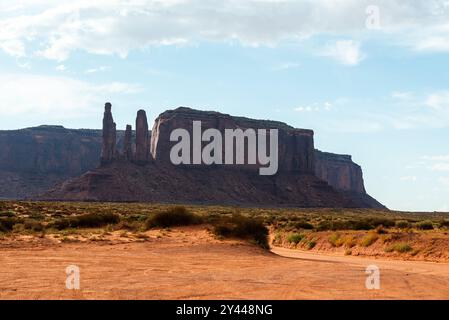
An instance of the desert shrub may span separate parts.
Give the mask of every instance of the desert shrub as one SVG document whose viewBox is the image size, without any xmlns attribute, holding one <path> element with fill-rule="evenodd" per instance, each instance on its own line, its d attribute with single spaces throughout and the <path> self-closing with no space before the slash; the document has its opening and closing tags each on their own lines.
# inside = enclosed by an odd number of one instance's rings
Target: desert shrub
<svg viewBox="0 0 449 320">
<path fill-rule="evenodd" d="M 276 220 L 277 219 L 273 216 L 267 216 L 269 217 L 265 217 L 264 220 L 268 225 L 269 225 L 273 224 Z"/>
<path fill-rule="evenodd" d="M 333 247 L 341 247 L 339 246 L 343 245 L 344 241 L 342 241 L 341 235 L 338 233 L 334 233 L 329 236 L 328 241 Z"/>
<path fill-rule="evenodd" d="M 18 219 L 6 217 L 8 218 L 0 218 L 0 232 L 8 232 L 12 231 L 14 226 L 17 222 L 17 220 Z"/>
<path fill-rule="evenodd" d="M 10 218 L 15 216 L 15 213 L 12 211 L 4 211 L 0 212 L 0 217 L 8 217 Z"/>
<path fill-rule="evenodd" d="M 282 234 L 279 232 L 277 232 L 275 233 L 274 242 L 278 244 L 279 243 L 282 241 Z"/>
<path fill-rule="evenodd" d="M 258 245 L 266 249 L 270 248 L 269 247 L 268 240 L 268 230 L 261 220 L 254 218 L 249 218 L 238 214 L 234 214 L 231 218 L 224 219 L 213 226 L 213 233 L 219 236 L 233 238 L 237 238 L 254 241 Z"/>
<path fill-rule="evenodd" d="M 426 221 L 421 221 L 416 223 L 415 225 L 417 229 L 424 230 L 430 230 L 434 229 L 433 224 L 433 222 L 429 220 L 424 220 Z"/>
<path fill-rule="evenodd" d="M 364 218 L 366 219 L 354 220 L 336 220 L 332 221 L 328 220 L 320 221 L 317 227 L 317 231 L 326 231 L 330 230 L 334 231 L 343 230 L 372 230 L 382 226 L 386 228 L 394 226 L 395 224 L 393 220 L 381 218 Z"/>
<path fill-rule="evenodd" d="M 439 223 L 439 227 L 442 228 L 449 228 L 449 220 L 443 220 Z"/>
<path fill-rule="evenodd" d="M 397 243 L 390 246 L 385 249 L 386 252 L 391 252 L 395 251 L 399 253 L 404 253 L 408 252 L 412 250 L 412 248 L 409 244 L 405 243 Z"/>
<path fill-rule="evenodd" d="M 57 219 L 50 223 L 49 223 L 48 227 L 51 228 L 57 229 L 58 230 L 62 230 L 66 229 L 70 227 L 70 220 L 67 218 L 63 218 L 61 219 Z"/>
<path fill-rule="evenodd" d="M 383 243 L 388 243 L 396 241 L 400 239 L 401 238 L 401 234 L 399 233 L 393 233 L 382 237 L 381 239 Z"/>
<path fill-rule="evenodd" d="M 351 228 L 349 229 L 353 230 L 357 230 L 359 231 L 364 230 L 371 230 L 375 228 L 372 224 L 370 224 L 368 220 L 353 220 L 351 221 L 350 222 Z"/>
<path fill-rule="evenodd" d="M 90 213 L 56 220 L 49 224 L 49 227 L 61 230 L 69 228 L 96 228 L 101 227 L 112 224 L 117 224 L 120 220 L 120 216 L 116 214 L 112 213 Z"/>
<path fill-rule="evenodd" d="M 202 218 L 194 214 L 189 211 L 184 207 L 178 206 L 156 214 L 148 218 L 145 223 L 147 229 L 156 227 L 160 227 L 165 228 L 173 226 L 182 226 L 198 224 L 202 222 Z"/>
<path fill-rule="evenodd" d="M 399 220 L 395 222 L 396 227 L 402 229 L 406 229 L 411 227 L 411 223 L 409 221 L 405 220 Z"/>
<path fill-rule="evenodd" d="M 377 234 L 387 234 L 388 232 L 383 225 L 379 225 L 375 230 Z"/>
<path fill-rule="evenodd" d="M 295 245 L 299 243 L 300 241 L 304 239 L 304 235 L 302 234 L 297 233 L 293 233 L 288 236 L 287 241 L 290 243 L 294 243 Z"/>
<path fill-rule="evenodd" d="M 128 222 L 132 222 L 136 221 L 141 222 L 145 222 L 148 218 L 148 216 L 144 214 L 132 214 L 130 215 L 124 216 L 122 220 L 124 220 Z"/>
<path fill-rule="evenodd" d="M 330 221 L 324 220 L 325 221 L 320 221 L 317 226 L 317 230 L 320 231 L 324 231 L 331 230 L 332 226 Z"/>
<path fill-rule="evenodd" d="M 15 233 L 21 233 L 25 230 L 25 226 L 24 223 L 20 222 L 13 224 L 13 229 L 11 230 Z"/>
<path fill-rule="evenodd" d="M 297 229 L 301 229 L 310 230 L 314 228 L 314 227 L 311 223 L 304 221 L 299 221 L 294 224 L 294 225 Z"/>
<path fill-rule="evenodd" d="M 142 227 L 142 223 L 140 223 L 137 221 L 121 221 L 116 225 L 115 224 L 114 229 L 117 230 L 121 230 L 136 231 L 140 230 Z"/>
<path fill-rule="evenodd" d="M 311 250 L 312 249 L 316 246 L 317 242 L 314 240 L 310 240 L 312 241 L 308 241 L 306 245 L 307 249 Z"/>
<path fill-rule="evenodd" d="M 360 245 L 364 247 L 368 247 L 375 243 L 378 240 L 379 236 L 375 233 L 369 233 L 363 237 L 361 241 Z"/>
<path fill-rule="evenodd" d="M 320 221 L 317 227 L 318 232 L 319 231 L 325 231 L 332 230 L 330 231 L 345 230 L 351 230 L 352 226 L 350 222 L 348 221 L 342 221 L 338 220 L 334 221 L 324 220 Z"/>
<path fill-rule="evenodd" d="M 357 243 L 356 238 L 353 236 L 347 236 L 344 240 L 344 245 L 348 248 L 353 248 Z"/>
<path fill-rule="evenodd" d="M 24 223 L 24 228 L 27 230 L 29 230 L 37 232 L 43 231 L 45 227 L 44 226 L 43 224 L 37 221 L 30 220 L 26 220 Z"/>
<path fill-rule="evenodd" d="M 391 219 L 385 218 L 372 218 L 368 219 L 369 223 L 374 227 L 372 228 L 378 228 L 376 227 L 382 226 L 386 228 L 393 227 L 395 226 L 395 221 Z"/>
<path fill-rule="evenodd" d="M 111 224 L 117 224 L 120 220 L 119 215 L 112 213 L 88 213 L 90 214 L 85 214 L 73 217 L 70 218 L 70 226 L 74 228 L 93 228 L 105 226 Z"/>
<path fill-rule="evenodd" d="M 29 215 L 29 218 L 32 219 L 37 220 L 41 220 L 45 219 L 45 215 L 41 213 L 33 213 Z"/>
</svg>

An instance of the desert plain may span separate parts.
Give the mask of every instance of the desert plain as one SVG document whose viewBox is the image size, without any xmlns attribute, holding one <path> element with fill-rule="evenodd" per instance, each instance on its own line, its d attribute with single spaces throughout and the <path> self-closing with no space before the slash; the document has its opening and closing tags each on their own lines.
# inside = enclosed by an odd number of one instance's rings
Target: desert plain
<svg viewBox="0 0 449 320">
<path fill-rule="evenodd" d="M 271 209 L 210 206 L 177 206 L 158 204 L 32 202 L 2 201 L 0 205 L 0 299 L 449 299 L 449 248 L 448 221 L 443 213 L 410 213 L 368 209 Z M 380 289 L 366 289 L 367 266 L 379 267 Z M 79 289 L 67 288 L 67 266 L 77 266 L 79 270 Z"/>
</svg>

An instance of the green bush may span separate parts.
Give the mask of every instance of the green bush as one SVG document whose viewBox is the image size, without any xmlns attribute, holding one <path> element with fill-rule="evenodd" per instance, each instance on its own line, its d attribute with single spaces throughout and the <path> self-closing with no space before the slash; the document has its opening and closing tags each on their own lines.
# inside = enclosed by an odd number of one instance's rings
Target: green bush
<svg viewBox="0 0 449 320">
<path fill-rule="evenodd" d="M 314 240 L 312 240 L 307 243 L 307 248 L 310 250 L 314 248 L 316 245 L 318 243 Z"/>
<path fill-rule="evenodd" d="M 298 229 L 302 229 L 309 230 L 313 229 L 314 227 L 311 223 L 304 221 L 297 221 L 299 222 L 295 222 L 294 226 Z"/>
<path fill-rule="evenodd" d="M 45 228 L 43 224 L 37 221 L 30 220 L 26 220 L 24 223 L 24 227 L 25 229 L 37 232 L 43 231 Z"/>
<path fill-rule="evenodd" d="M 121 221 L 113 228 L 116 230 L 120 230 L 137 231 L 142 229 L 143 225 L 143 224 L 138 221 Z"/>
<path fill-rule="evenodd" d="M 388 231 L 386 230 L 387 229 L 382 226 L 384 225 L 379 225 L 375 230 L 377 234 L 388 234 Z"/>
<path fill-rule="evenodd" d="M 45 215 L 41 213 L 33 213 L 29 215 L 29 218 L 35 220 L 43 220 L 45 219 Z"/>
<path fill-rule="evenodd" d="M 361 241 L 360 245 L 364 247 L 368 247 L 375 243 L 379 238 L 378 234 L 374 233 L 367 233 L 369 234 L 365 235 Z"/>
<path fill-rule="evenodd" d="M 293 233 L 288 236 L 287 241 L 290 243 L 294 243 L 295 245 L 299 243 L 300 241 L 304 239 L 304 235 L 302 234 L 297 233 Z"/>
<path fill-rule="evenodd" d="M 449 228 L 449 220 L 444 220 L 440 222 L 439 225 L 440 228 Z"/>
<path fill-rule="evenodd" d="M 426 221 L 421 221 L 415 224 L 416 228 L 422 230 L 430 230 L 434 229 L 433 222 L 429 220 L 424 220 Z"/>
<path fill-rule="evenodd" d="M 12 218 L 10 217 L 15 217 L 15 213 L 11 211 L 2 211 L 4 212 L 0 212 L 0 217 L 7 217 Z"/>
<path fill-rule="evenodd" d="M 8 218 L 0 218 L 0 232 L 9 232 L 13 230 L 14 225 L 19 221 L 16 220 L 18 219 L 6 217 Z"/>
<path fill-rule="evenodd" d="M 409 221 L 405 220 L 399 220 L 395 222 L 396 227 L 402 229 L 406 229 L 411 227 L 411 223 Z"/>
<path fill-rule="evenodd" d="M 50 228 L 54 228 L 58 230 L 63 230 L 69 228 L 70 228 L 70 221 L 68 218 L 65 218 L 61 219 L 57 219 L 49 224 L 48 227 Z"/>
<path fill-rule="evenodd" d="M 269 231 L 262 221 L 258 219 L 245 217 L 239 214 L 235 214 L 230 218 L 224 219 L 213 226 L 213 230 L 214 234 L 224 237 L 233 238 L 237 238 L 254 241 L 258 245 L 266 249 L 270 248 L 269 247 L 268 238 Z"/>
<path fill-rule="evenodd" d="M 320 221 L 317 227 L 317 231 L 325 231 L 332 230 L 330 231 L 347 230 L 372 230 L 382 226 L 386 228 L 394 226 L 395 222 L 392 220 L 384 218 L 366 218 L 358 220 L 328 220 Z"/>
<path fill-rule="evenodd" d="M 342 245 L 341 239 L 340 241 L 341 235 L 338 233 L 334 233 L 329 236 L 328 241 L 333 247 L 338 247 Z"/>
<path fill-rule="evenodd" d="M 178 207 L 174 207 L 163 212 L 158 213 L 148 218 L 145 224 L 147 229 L 156 227 L 160 227 L 165 228 L 173 226 L 182 226 L 198 224 L 202 222 L 202 218 L 188 211 L 185 207 L 179 206 Z"/>
<path fill-rule="evenodd" d="M 390 246 L 386 249 L 384 250 L 387 252 L 391 252 L 395 251 L 399 253 L 404 253 L 408 252 L 412 250 L 412 248 L 409 244 L 405 243 L 397 243 Z"/>
<path fill-rule="evenodd" d="M 55 228 L 59 230 L 70 228 L 97 228 L 112 224 L 116 224 L 120 222 L 120 216 L 116 214 L 112 213 L 90 213 L 56 220 L 48 226 Z"/>
</svg>

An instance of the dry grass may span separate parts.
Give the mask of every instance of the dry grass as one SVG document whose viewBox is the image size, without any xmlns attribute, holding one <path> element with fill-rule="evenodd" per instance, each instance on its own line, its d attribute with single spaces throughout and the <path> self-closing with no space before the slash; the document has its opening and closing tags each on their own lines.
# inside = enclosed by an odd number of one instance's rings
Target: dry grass
<svg viewBox="0 0 449 320">
<path fill-rule="evenodd" d="M 167 204 L 115 203 L 39 202 L 0 201 L 0 237 L 4 238 L 17 234 L 32 234 L 36 236 L 45 236 L 49 234 L 59 234 L 65 237 L 74 234 L 82 234 L 83 230 L 88 229 L 100 234 L 105 230 L 109 232 L 121 230 L 125 237 L 133 237 L 151 227 L 166 228 L 171 226 L 201 223 L 212 226 L 213 231 L 222 237 L 237 237 L 246 239 L 267 247 L 266 236 L 268 226 L 276 234 L 274 243 L 293 245 L 308 250 L 322 247 L 327 241 L 329 247 L 349 251 L 356 247 L 369 247 L 379 239 L 385 247 L 394 245 L 403 240 L 397 239 L 398 235 L 445 232 L 449 226 L 448 214 L 438 213 L 414 213 L 367 209 L 351 209 L 315 208 L 299 209 L 277 208 L 252 208 L 224 206 L 209 206 L 189 205 L 175 207 Z M 322 242 L 322 233 L 326 234 Z M 393 249 L 399 251 L 404 249 Z"/>
</svg>

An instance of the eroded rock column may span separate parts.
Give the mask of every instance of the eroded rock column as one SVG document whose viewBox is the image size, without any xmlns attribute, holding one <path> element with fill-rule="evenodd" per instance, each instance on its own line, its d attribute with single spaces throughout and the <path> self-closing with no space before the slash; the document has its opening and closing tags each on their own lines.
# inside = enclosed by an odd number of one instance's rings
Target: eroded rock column
<svg viewBox="0 0 449 320">
<path fill-rule="evenodd" d="M 123 151 L 123 155 L 126 160 L 131 160 L 133 159 L 132 146 L 132 127 L 131 125 L 127 125 L 125 133 Z"/>
<path fill-rule="evenodd" d="M 101 163 L 104 164 L 109 163 L 115 159 L 116 155 L 116 124 L 113 119 L 112 112 L 111 113 L 112 106 L 109 102 L 105 104 L 105 109 L 103 121 L 103 141 L 101 157 Z"/>
<path fill-rule="evenodd" d="M 145 110 L 139 110 L 137 114 L 136 125 L 136 151 L 135 160 L 138 162 L 148 162 L 150 158 L 150 152 L 149 148 L 150 144 L 149 137 L 149 130 L 147 118 Z"/>
</svg>

